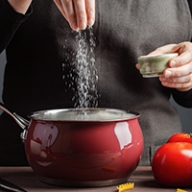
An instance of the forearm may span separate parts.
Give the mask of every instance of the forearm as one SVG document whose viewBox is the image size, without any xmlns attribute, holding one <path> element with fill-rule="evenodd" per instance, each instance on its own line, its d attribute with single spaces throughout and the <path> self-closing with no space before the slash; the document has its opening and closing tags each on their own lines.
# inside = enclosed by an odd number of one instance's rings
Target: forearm
<svg viewBox="0 0 192 192">
<path fill-rule="evenodd" d="M 33 0 L 7 0 L 15 11 L 22 14 L 25 14 L 29 7 L 32 1 Z"/>
</svg>

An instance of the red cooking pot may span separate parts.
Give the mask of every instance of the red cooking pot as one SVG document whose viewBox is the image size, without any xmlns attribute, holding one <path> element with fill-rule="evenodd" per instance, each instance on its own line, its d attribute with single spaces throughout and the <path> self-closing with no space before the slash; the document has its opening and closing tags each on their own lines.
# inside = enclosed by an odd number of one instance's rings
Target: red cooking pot
<svg viewBox="0 0 192 192">
<path fill-rule="evenodd" d="M 30 165 L 41 181 L 46 183 L 67 186 L 100 186 L 115 185 L 121 183 L 126 182 L 128 178 L 136 168 L 140 160 L 144 145 L 142 132 L 138 120 L 139 114 L 137 113 L 114 109 L 92 108 L 83 109 L 83 108 L 64 109 L 46 110 L 34 112 L 30 117 L 30 123 L 26 120 L 14 113 L 10 113 L 7 109 L 2 106 L 0 108 L 11 115 L 24 130 L 22 134 L 22 138 L 24 141 L 27 158 Z"/>
</svg>

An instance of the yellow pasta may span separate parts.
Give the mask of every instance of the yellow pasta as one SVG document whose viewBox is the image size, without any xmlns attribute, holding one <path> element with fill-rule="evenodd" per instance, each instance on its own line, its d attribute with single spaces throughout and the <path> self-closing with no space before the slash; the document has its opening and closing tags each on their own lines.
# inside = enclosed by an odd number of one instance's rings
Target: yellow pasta
<svg viewBox="0 0 192 192">
<path fill-rule="evenodd" d="M 118 192 L 122 192 L 126 190 L 129 190 L 134 188 L 134 183 L 126 183 L 122 184 L 117 187 L 118 191 Z"/>
<path fill-rule="evenodd" d="M 177 188 L 176 192 L 188 192 L 186 190 L 178 189 Z"/>
</svg>

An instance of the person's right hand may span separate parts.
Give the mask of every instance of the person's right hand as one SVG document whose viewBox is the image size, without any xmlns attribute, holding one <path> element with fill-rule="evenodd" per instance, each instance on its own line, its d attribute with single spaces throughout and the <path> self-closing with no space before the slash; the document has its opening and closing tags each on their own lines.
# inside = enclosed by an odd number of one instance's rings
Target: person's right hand
<svg viewBox="0 0 192 192">
<path fill-rule="evenodd" d="M 94 24 L 95 20 L 95 0 L 54 0 L 55 3 L 60 11 L 64 17 L 68 22 L 70 26 L 73 30 L 77 30 L 79 29 L 84 30 L 87 26 L 91 26 Z"/>
</svg>

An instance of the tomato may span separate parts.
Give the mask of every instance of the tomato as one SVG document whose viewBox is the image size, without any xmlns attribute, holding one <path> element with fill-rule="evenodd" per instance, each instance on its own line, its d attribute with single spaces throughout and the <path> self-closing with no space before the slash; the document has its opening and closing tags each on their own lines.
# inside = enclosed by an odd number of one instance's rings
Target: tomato
<svg viewBox="0 0 192 192">
<path fill-rule="evenodd" d="M 163 145 L 157 150 L 153 157 L 152 164 L 152 169 L 154 177 L 160 184 L 171 187 L 185 187 L 192 186 L 192 144 L 188 142 L 171 142 Z"/>
<path fill-rule="evenodd" d="M 179 132 L 181 133 L 176 133 L 171 136 L 168 140 L 167 142 L 187 142 L 192 143 L 192 134 L 191 133 L 187 133 Z"/>
</svg>

